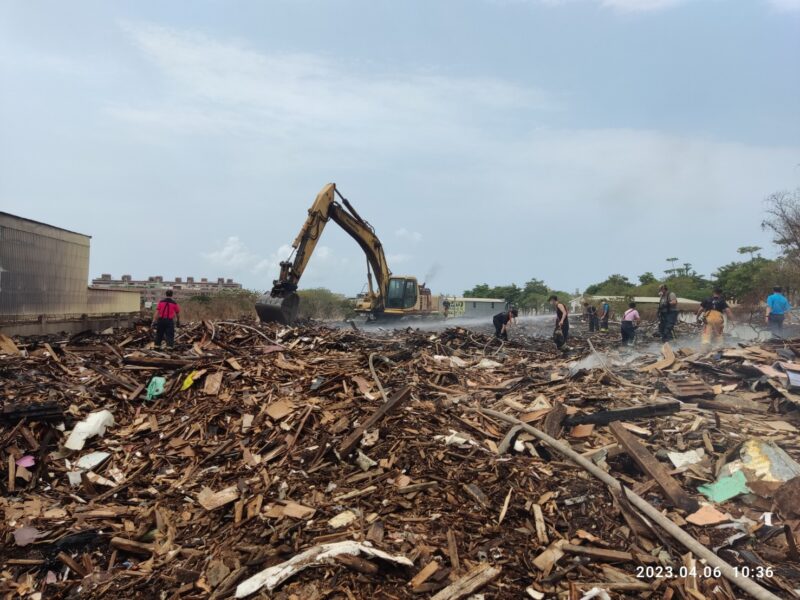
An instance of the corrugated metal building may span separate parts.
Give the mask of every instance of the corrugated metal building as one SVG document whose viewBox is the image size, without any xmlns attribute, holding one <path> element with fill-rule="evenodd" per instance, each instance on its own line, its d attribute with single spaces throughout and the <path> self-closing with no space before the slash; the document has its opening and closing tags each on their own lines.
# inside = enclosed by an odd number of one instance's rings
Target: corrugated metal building
<svg viewBox="0 0 800 600">
<path fill-rule="evenodd" d="M 0 213 L 0 316 L 14 318 L 29 315 L 79 315 L 86 312 L 89 263 L 90 237 L 85 235 L 4 213 Z"/>
<path fill-rule="evenodd" d="M 101 327 L 104 323 L 103 318 L 139 311 L 139 299 L 136 293 L 101 291 L 88 289 L 90 244 L 90 236 L 85 235 L 6 213 L 0 211 L 0 325 L 5 332 L 40 333 L 77 330 Z M 37 327 L 25 325 L 36 321 Z M 44 326 L 51 321 L 53 326 Z"/>
<path fill-rule="evenodd" d="M 482 298 L 467 298 L 463 297 L 453 298 L 449 298 L 451 306 L 447 316 L 450 318 L 463 317 L 467 318 L 490 317 L 502 311 L 506 308 L 506 302 L 504 299 Z"/>
</svg>

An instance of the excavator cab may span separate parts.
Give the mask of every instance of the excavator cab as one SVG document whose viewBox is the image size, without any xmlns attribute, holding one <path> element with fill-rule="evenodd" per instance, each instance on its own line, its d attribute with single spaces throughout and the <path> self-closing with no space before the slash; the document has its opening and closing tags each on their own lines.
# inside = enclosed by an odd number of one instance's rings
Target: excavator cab
<svg viewBox="0 0 800 600">
<path fill-rule="evenodd" d="M 405 311 L 417 307 L 419 293 L 417 279 L 413 277 L 390 277 L 388 281 L 385 309 L 390 313 L 394 310 Z"/>
</svg>

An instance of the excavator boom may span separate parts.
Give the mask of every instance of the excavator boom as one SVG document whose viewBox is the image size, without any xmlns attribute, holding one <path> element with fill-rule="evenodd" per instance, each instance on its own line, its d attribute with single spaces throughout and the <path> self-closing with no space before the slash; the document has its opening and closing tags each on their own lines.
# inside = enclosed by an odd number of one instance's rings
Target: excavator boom
<svg viewBox="0 0 800 600">
<path fill-rule="evenodd" d="M 310 259 L 328 220 L 332 220 L 336 223 L 357 242 L 364 252 L 376 279 L 377 291 L 370 290 L 367 300 L 371 312 L 383 312 L 391 272 L 388 267 L 382 245 L 371 225 L 358 214 L 352 206 L 338 191 L 334 183 L 329 183 L 320 191 L 308 212 L 308 216 L 292 245 L 293 249 L 293 259 L 282 262 L 279 278 L 274 281 L 272 290 L 257 300 L 256 309 L 261 322 L 272 322 L 291 323 L 296 319 L 299 306 L 299 299 L 296 293 L 300 279 Z M 336 202 L 336 196 L 342 199 L 343 205 Z"/>
</svg>

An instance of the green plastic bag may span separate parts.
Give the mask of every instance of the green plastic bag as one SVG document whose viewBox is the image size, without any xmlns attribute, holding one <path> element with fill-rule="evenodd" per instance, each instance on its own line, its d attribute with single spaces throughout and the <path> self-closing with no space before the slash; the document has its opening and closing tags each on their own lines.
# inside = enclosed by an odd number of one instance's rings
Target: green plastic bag
<svg viewBox="0 0 800 600">
<path fill-rule="evenodd" d="M 160 377 L 156 376 L 151 379 L 148 385 L 146 399 L 150 400 L 161 395 L 164 391 L 166 381 L 164 377 Z"/>
</svg>

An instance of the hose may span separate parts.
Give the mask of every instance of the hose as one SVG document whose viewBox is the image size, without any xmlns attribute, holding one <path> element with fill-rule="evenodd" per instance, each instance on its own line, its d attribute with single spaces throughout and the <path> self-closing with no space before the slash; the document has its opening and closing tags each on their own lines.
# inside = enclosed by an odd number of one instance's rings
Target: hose
<svg viewBox="0 0 800 600">
<path fill-rule="evenodd" d="M 370 370 L 374 380 L 376 383 L 385 403 L 389 402 L 388 401 L 388 397 L 376 372 L 373 362 L 374 357 L 378 355 L 378 354 L 374 352 L 369 355 L 368 361 Z M 390 362 L 385 357 L 381 357 L 386 363 Z"/>
<path fill-rule="evenodd" d="M 281 344 L 277 341 L 270 338 L 260 330 L 254 327 L 235 322 L 223 321 L 217 321 L 216 324 L 223 324 L 236 326 L 253 331 L 262 337 L 269 342 L 274 345 L 280 346 Z M 215 322 L 211 321 L 212 327 L 212 335 L 211 339 L 213 340 L 215 336 L 216 329 L 214 328 Z"/>
</svg>

